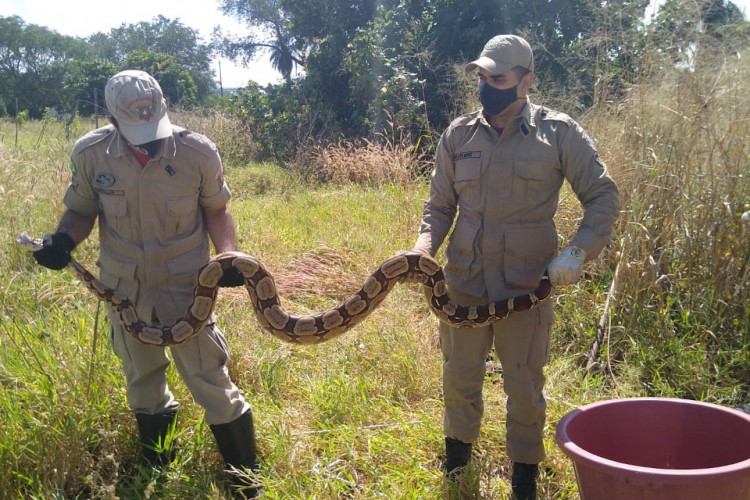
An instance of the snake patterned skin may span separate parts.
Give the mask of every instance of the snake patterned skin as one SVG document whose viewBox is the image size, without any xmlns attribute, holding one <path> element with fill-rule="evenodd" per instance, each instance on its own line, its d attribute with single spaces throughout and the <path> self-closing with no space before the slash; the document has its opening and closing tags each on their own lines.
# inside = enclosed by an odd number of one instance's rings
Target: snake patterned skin
<svg viewBox="0 0 750 500">
<path fill-rule="evenodd" d="M 242 275 L 258 321 L 262 327 L 283 341 L 298 344 L 316 344 L 336 338 L 364 320 L 380 305 L 398 282 L 421 283 L 431 309 L 441 320 L 454 326 L 469 328 L 481 327 L 502 319 L 513 313 L 535 308 L 550 295 L 552 288 L 548 276 L 542 277 L 537 288 L 533 292 L 477 306 L 464 306 L 454 303 L 448 295 L 442 268 L 432 257 L 416 252 L 404 252 L 382 262 L 374 272 L 368 276 L 360 289 L 334 308 L 314 315 L 299 316 L 286 311 L 281 304 L 273 277 L 261 261 L 244 253 L 232 251 L 218 254 L 198 271 L 193 299 L 183 316 L 170 326 L 156 326 L 147 324 L 139 317 L 133 304 L 125 295 L 104 285 L 76 260 L 72 258 L 68 265 L 79 279 L 100 299 L 109 303 L 118 314 L 126 330 L 142 343 L 165 346 L 182 343 L 199 333 L 210 319 L 216 303 L 220 280 L 226 270 L 236 268 Z M 33 251 L 42 248 L 42 240 L 23 233 L 15 241 Z"/>
</svg>

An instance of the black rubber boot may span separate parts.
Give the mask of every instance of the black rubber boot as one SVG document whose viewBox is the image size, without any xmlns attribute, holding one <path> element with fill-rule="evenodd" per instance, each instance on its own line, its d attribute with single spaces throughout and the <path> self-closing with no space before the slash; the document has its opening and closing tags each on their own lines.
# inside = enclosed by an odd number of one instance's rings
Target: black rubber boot
<svg viewBox="0 0 750 500">
<path fill-rule="evenodd" d="M 144 460 L 149 466 L 161 467 L 171 462 L 174 458 L 175 452 L 173 443 L 168 443 L 166 438 L 174 424 L 176 419 L 177 410 L 172 410 L 164 413 L 152 415 L 140 413 L 135 414 L 138 427 L 141 446 L 141 452 Z"/>
<path fill-rule="evenodd" d="M 220 451 L 224 459 L 226 468 L 231 475 L 234 494 L 236 498 L 255 498 L 259 495 L 261 488 L 255 475 L 259 472 L 260 468 L 256 445 L 252 412 L 248 411 L 240 417 L 226 424 L 212 425 L 210 427 L 216 439 Z"/>
<path fill-rule="evenodd" d="M 527 464 L 518 462 L 514 462 L 511 480 L 513 495 L 513 500 L 536 500 L 536 479 L 538 471 L 538 464 Z"/>
<path fill-rule="evenodd" d="M 454 479 L 461 475 L 470 461 L 472 449 L 472 444 L 463 442 L 453 438 L 445 437 L 446 458 L 442 466 L 443 472 L 448 479 Z"/>
</svg>

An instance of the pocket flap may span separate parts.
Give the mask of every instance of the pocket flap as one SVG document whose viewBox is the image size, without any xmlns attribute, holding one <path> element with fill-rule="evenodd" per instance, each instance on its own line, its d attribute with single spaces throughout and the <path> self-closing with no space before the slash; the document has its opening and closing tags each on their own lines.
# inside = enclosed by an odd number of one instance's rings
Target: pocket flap
<svg viewBox="0 0 750 500">
<path fill-rule="evenodd" d="M 557 235 L 555 225 L 551 224 L 545 225 L 537 225 L 526 227 L 505 230 L 506 252 L 511 255 L 549 255 L 553 257 L 558 245 Z"/>
<path fill-rule="evenodd" d="M 455 163 L 455 170 L 454 181 L 459 182 L 459 181 L 476 180 L 480 178 L 481 168 L 481 159 L 477 158 L 478 159 L 465 159 Z"/>
<path fill-rule="evenodd" d="M 195 277 L 199 269 L 208 262 L 208 256 L 203 247 L 197 247 L 175 257 L 171 258 L 165 262 L 171 276 L 176 278 Z"/>
<path fill-rule="evenodd" d="M 548 161 L 544 162 L 537 160 L 516 160 L 514 163 L 514 173 L 523 179 L 528 180 L 545 180 L 550 178 L 555 168 L 554 164 Z"/>
<path fill-rule="evenodd" d="M 120 278 L 134 279 L 137 265 L 137 261 L 131 261 L 127 260 L 107 254 L 101 254 L 97 264 L 99 266 L 103 273 Z"/>
<path fill-rule="evenodd" d="M 119 217 L 127 215 L 127 202 L 124 196 L 100 195 L 100 200 L 102 209 L 106 215 L 117 216 Z"/>
<path fill-rule="evenodd" d="M 179 198 L 172 198 L 167 200 L 166 207 L 167 213 L 172 216 L 179 216 L 189 214 L 197 210 L 198 204 L 197 200 L 192 197 L 183 197 Z"/>
<path fill-rule="evenodd" d="M 557 238 L 555 227 L 551 224 L 546 227 L 537 227 L 510 229 L 505 231 L 506 254 L 504 260 L 504 269 L 506 284 L 509 288 L 534 289 L 548 264 L 554 256 L 557 245 Z"/>
<path fill-rule="evenodd" d="M 455 225 L 450 237 L 451 246 L 462 251 L 469 251 L 473 249 L 473 244 L 479 228 L 479 222 L 476 223 L 468 219 L 459 219 Z"/>
</svg>

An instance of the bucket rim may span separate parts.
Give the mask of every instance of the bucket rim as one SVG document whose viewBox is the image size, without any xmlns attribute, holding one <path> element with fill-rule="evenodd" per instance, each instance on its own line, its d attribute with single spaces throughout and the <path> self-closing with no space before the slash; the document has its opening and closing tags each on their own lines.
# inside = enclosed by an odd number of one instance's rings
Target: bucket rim
<svg viewBox="0 0 750 500">
<path fill-rule="evenodd" d="M 643 481 L 660 481 L 672 483 L 697 483 L 719 479 L 726 479 L 738 476 L 750 476 L 750 458 L 737 462 L 717 467 L 693 469 L 666 469 L 632 465 L 604 458 L 587 451 L 573 442 L 567 434 L 567 427 L 568 423 L 583 412 L 590 411 L 602 406 L 640 401 L 662 402 L 668 404 L 694 405 L 717 410 L 745 421 L 750 427 L 750 415 L 738 410 L 706 402 L 676 398 L 652 397 L 638 397 L 634 398 L 622 398 L 599 401 L 585 405 L 569 412 L 558 422 L 556 430 L 556 440 L 558 445 L 565 454 L 572 459 L 575 465 L 580 463 L 596 470 L 610 474 L 616 473 L 624 477 L 635 479 L 639 478 Z"/>
</svg>

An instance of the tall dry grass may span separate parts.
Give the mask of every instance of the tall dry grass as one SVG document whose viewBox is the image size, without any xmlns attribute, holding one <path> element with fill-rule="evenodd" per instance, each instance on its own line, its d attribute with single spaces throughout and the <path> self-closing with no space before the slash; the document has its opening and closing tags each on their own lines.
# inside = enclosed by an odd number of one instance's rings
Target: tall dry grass
<svg viewBox="0 0 750 500">
<path fill-rule="evenodd" d="M 233 165 L 249 163 L 256 157 L 257 149 L 252 133 L 246 124 L 237 118 L 229 114 L 212 109 L 199 109 L 187 111 L 180 109 L 170 110 L 170 118 L 172 122 L 190 130 L 204 134 L 216 144 L 224 162 Z"/>
<path fill-rule="evenodd" d="M 660 71 L 640 84 L 631 87 L 625 99 L 594 109 L 583 118 L 620 186 L 624 209 L 617 225 L 612 250 L 604 256 L 609 274 L 620 264 L 618 303 L 612 319 L 610 352 L 605 353 L 618 362 L 642 367 L 641 381 L 649 394 L 665 394 L 734 404 L 750 400 L 750 365 L 747 353 L 750 342 L 750 226 L 740 218 L 750 207 L 750 99 L 748 92 L 749 71 L 738 54 L 715 66 L 688 70 Z M 695 377 L 696 365 L 709 368 L 701 376 Z"/>
<path fill-rule="evenodd" d="M 350 183 L 371 186 L 377 186 L 390 183 L 406 185 L 414 182 L 430 168 L 429 162 L 431 158 L 429 146 L 425 144 L 433 141 L 433 137 L 421 137 L 416 140 L 396 125 L 393 121 L 389 121 L 388 132 L 377 134 L 376 139 L 342 140 L 335 144 L 314 144 L 300 152 L 290 166 L 292 170 L 297 172 L 307 179 L 323 183 L 345 184 Z"/>
<path fill-rule="evenodd" d="M 733 406 L 750 401 L 750 300 L 748 292 L 749 228 L 740 218 L 750 207 L 748 70 L 736 59 L 725 64 L 688 73 L 667 69 L 631 88 L 624 100 L 600 105 L 579 118 L 597 144 L 622 192 L 623 206 L 610 247 L 587 270 L 590 279 L 555 292 L 558 319 L 547 374 L 548 427 L 544 439 L 549 453 L 539 485 L 540 499 L 576 498 L 577 486 L 571 462 L 555 447 L 554 424 L 566 413 L 584 404 L 608 398 L 650 395 L 691 398 Z M 106 320 L 97 304 L 69 274 L 43 270 L 11 240 L 22 229 L 38 235 L 52 230 L 62 209 L 60 199 L 69 178 L 68 155 L 72 142 L 60 128 L 27 122 L 16 147 L 12 124 L 0 121 L 0 232 L 6 236 L 0 243 L 0 414 L 0 498 L 227 498 L 221 475 L 221 461 L 202 415 L 176 374 L 170 371 L 170 383 L 181 402 L 177 460 L 160 472 L 136 466 L 135 423 L 126 403 L 120 366 L 108 345 Z M 491 373 L 485 384 L 486 413 L 470 476 L 460 489 L 444 481 L 438 468 L 442 458 L 440 361 L 435 322 L 417 289 L 398 286 L 377 312 L 348 335 L 316 347 L 297 347 L 282 343 L 259 328 L 243 292 L 222 291 L 217 315 L 231 347 L 230 373 L 249 399 L 256 417 L 267 498 L 409 498 L 432 499 L 462 498 L 509 498 L 509 463 L 505 453 L 502 378 Z M 329 164 L 327 182 L 311 183 L 301 175 L 273 166 L 228 161 L 226 176 L 235 196 L 230 205 L 237 224 L 240 248 L 264 261 L 276 277 L 285 307 L 301 315 L 324 310 L 351 293 L 380 261 L 413 244 L 427 187 L 424 178 L 409 182 L 415 159 L 411 144 L 398 140 L 342 145 L 310 152 L 310 164 Z M 572 234 L 581 215 L 574 196 L 565 189 L 557 221 L 562 245 Z M 206 115 L 179 121 L 200 132 L 225 131 L 227 141 L 234 129 Z M 93 269 L 97 252 L 95 240 L 76 248 L 76 256 Z M 602 347 L 590 372 L 585 369 L 604 313 Z M 348 174 L 354 160 L 364 171 Z"/>
</svg>

